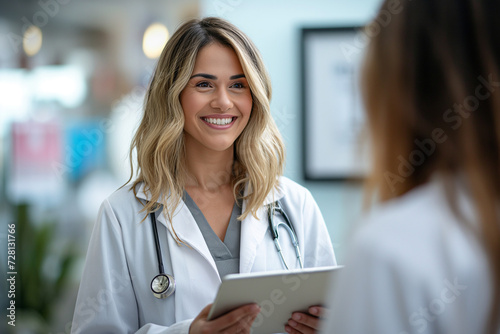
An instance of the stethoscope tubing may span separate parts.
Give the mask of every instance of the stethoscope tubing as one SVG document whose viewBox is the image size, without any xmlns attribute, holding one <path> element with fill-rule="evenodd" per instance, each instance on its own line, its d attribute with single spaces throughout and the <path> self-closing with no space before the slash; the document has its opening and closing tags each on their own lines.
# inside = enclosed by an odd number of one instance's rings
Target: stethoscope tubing
<svg viewBox="0 0 500 334">
<path fill-rule="evenodd" d="M 289 268 L 284 258 L 279 239 L 278 227 L 282 225 L 288 233 L 290 237 L 295 250 L 296 256 L 301 269 L 304 268 L 300 252 L 299 245 L 295 231 L 288 216 L 283 209 L 280 202 L 276 201 L 268 205 L 268 219 L 273 240 L 283 266 L 288 270 Z M 157 258 L 159 274 L 154 277 L 151 286 L 154 296 L 160 299 L 165 298 L 172 294 L 175 290 L 175 280 L 173 276 L 165 273 L 161 252 L 155 212 L 151 212 L 150 214 Z M 165 289 L 159 292 L 153 289 L 154 282 L 160 279 L 164 280 L 166 279 L 168 283 Z M 279 213 L 284 217 L 284 222 L 280 222 L 275 225 L 274 218 L 275 212 Z"/>
<path fill-rule="evenodd" d="M 304 268 L 301 256 L 300 249 L 295 230 L 294 229 L 288 216 L 282 207 L 280 201 L 276 201 L 268 205 L 268 219 L 272 236 L 278 253 L 284 267 L 288 270 L 289 268 L 284 258 L 280 243 L 279 242 L 279 234 L 278 230 L 279 226 L 283 226 L 287 231 L 291 239 L 296 255 L 300 268 L 302 269 Z M 279 213 L 284 217 L 284 222 L 274 223 L 274 217 L 275 211 Z"/>
<path fill-rule="evenodd" d="M 161 253 L 161 249 L 157 227 L 156 220 L 155 212 L 151 212 L 150 214 L 152 222 L 152 226 L 155 244 L 159 269 L 159 274 L 164 274 L 164 268 Z"/>
<path fill-rule="evenodd" d="M 151 289 L 155 298 L 162 299 L 166 298 L 175 292 L 176 285 L 175 280 L 173 276 L 169 274 L 165 274 L 164 269 L 158 232 L 157 227 L 155 212 L 151 212 L 150 214 L 152 222 L 152 226 L 154 238 L 157 257 L 158 263 L 159 274 L 155 276 L 151 282 Z"/>
</svg>

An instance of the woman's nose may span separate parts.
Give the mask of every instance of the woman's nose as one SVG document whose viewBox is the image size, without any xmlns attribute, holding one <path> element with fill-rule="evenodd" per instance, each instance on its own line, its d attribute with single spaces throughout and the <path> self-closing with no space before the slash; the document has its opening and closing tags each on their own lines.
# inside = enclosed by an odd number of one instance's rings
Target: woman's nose
<svg viewBox="0 0 500 334">
<path fill-rule="evenodd" d="M 223 112 L 227 111 L 233 107 L 233 103 L 227 91 L 223 89 L 219 89 L 214 95 L 214 97 L 210 104 L 212 108 L 216 109 L 220 109 Z"/>
</svg>

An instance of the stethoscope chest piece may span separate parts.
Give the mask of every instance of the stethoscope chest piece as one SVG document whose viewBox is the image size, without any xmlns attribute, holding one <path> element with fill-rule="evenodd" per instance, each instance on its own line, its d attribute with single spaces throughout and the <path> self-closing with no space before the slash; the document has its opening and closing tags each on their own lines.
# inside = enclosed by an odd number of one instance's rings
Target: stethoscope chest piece
<svg viewBox="0 0 500 334">
<path fill-rule="evenodd" d="M 151 289 L 155 297 L 159 299 L 164 299 L 171 295 L 175 290 L 175 280 L 172 275 L 161 273 L 153 278 L 151 285 Z"/>
</svg>

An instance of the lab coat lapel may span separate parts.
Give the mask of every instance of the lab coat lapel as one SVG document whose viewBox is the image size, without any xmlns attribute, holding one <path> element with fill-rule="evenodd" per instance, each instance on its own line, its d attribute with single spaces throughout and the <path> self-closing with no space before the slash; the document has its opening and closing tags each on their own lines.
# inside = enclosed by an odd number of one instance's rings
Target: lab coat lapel
<svg viewBox="0 0 500 334">
<path fill-rule="evenodd" d="M 194 318 L 201 310 L 206 305 L 214 300 L 216 291 L 221 281 L 214 261 L 211 255 L 204 239 L 188 208 L 182 203 L 177 211 L 173 221 L 174 228 L 177 235 L 186 245 L 182 244 L 178 245 L 175 241 L 175 235 L 169 224 L 168 225 L 163 214 L 159 221 L 166 225 L 170 235 L 168 242 L 169 254 L 171 258 L 172 270 L 175 277 L 180 278 L 176 281 L 177 287 L 177 292 L 175 296 L 175 313 L 176 319 L 181 319 Z M 198 286 L 203 286 L 203 289 L 191 287 L 194 284 Z M 203 258 L 200 261 L 200 254 Z"/>
<path fill-rule="evenodd" d="M 165 225 L 172 236 L 175 240 L 175 234 L 186 244 L 202 255 L 211 265 L 216 273 L 218 273 L 215 262 L 213 258 L 202 234 L 194 218 L 184 202 L 181 202 L 175 212 L 175 215 L 173 219 L 173 228 L 166 220 L 164 215 L 162 214 L 158 217 L 158 221 Z M 184 245 L 180 245 L 177 247 L 187 247 Z"/>
<path fill-rule="evenodd" d="M 246 273 L 250 272 L 253 266 L 259 244 L 263 241 L 265 234 L 268 229 L 268 225 L 266 217 L 266 211 L 264 208 L 260 208 L 257 214 L 258 220 L 253 215 L 249 214 L 246 219 L 243 220 L 241 224 L 240 249 L 240 273 Z"/>
<path fill-rule="evenodd" d="M 258 246 L 263 242 L 269 227 L 266 205 L 282 198 L 283 194 L 280 189 L 277 189 L 268 194 L 264 202 L 264 204 L 257 212 L 257 218 L 250 214 L 242 221 L 240 241 L 240 273 L 246 273 L 251 272 L 257 253 Z M 242 212 L 244 212 L 246 207 L 246 201 L 243 201 Z M 249 192 L 248 187 L 245 190 L 245 195 Z"/>
<path fill-rule="evenodd" d="M 167 222 L 164 214 L 157 214 L 157 220 L 167 228 L 175 241 L 176 235 L 186 244 L 202 255 L 210 264 L 214 271 L 218 274 L 215 262 L 211 254 L 199 228 L 191 213 L 183 201 L 180 201 L 174 213 L 173 217 L 172 228 L 171 224 Z M 144 184 L 141 184 L 137 193 L 137 197 L 145 200 L 149 200 L 149 196 L 144 192 Z M 175 247 L 187 247 L 184 245 L 178 245 L 175 242 Z M 179 261 L 172 260 L 174 264 Z"/>
</svg>

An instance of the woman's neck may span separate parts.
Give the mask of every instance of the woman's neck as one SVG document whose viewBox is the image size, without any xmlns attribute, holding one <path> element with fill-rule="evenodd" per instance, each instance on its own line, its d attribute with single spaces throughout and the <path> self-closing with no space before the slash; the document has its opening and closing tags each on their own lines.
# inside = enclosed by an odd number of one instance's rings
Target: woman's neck
<svg viewBox="0 0 500 334">
<path fill-rule="evenodd" d="M 186 147 L 186 164 L 188 171 L 188 178 L 186 187 L 196 187 L 202 189 L 202 190 L 215 191 L 221 187 L 231 185 L 232 179 L 232 172 L 234 157 L 233 146 L 224 151 L 213 151 L 205 149 L 198 149 L 195 147 Z"/>
</svg>

